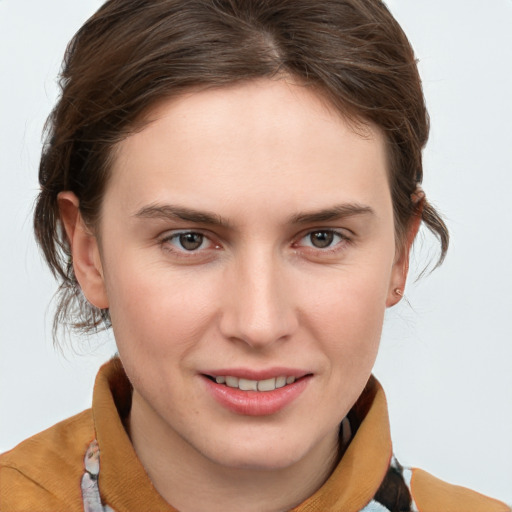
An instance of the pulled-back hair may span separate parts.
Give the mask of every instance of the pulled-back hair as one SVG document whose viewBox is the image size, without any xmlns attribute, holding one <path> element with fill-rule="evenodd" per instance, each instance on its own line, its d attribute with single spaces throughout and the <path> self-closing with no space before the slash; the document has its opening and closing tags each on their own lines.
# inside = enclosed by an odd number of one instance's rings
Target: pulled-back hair
<svg viewBox="0 0 512 512">
<path fill-rule="evenodd" d="M 311 87 L 353 125 L 372 123 L 381 129 L 387 141 L 389 180 L 393 204 L 397 244 L 403 243 L 410 220 L 420 212 L 414 194 L 423 177 L 421 152 L 428 138 L 429 122 L 414 54 L 405 34 L 381 0 L 108 0 L 80 29 L 67 47 L 61 78 L 61 96 L 46 124 L 46 138 L 39 169 L 40 191 L 35 211 L 35 233 L 49 265 L 60 284 L 54 330 L 62 322 L 86 332 L 108 324 L 108 311 L 100 311 L 84 299 L 74 274 L 69 243 L 60 222 L 57 198 L 59 192 L 68 190 L 76 194 L 84 221 L 94 229 L 98 219 L 116 144 L 141 127 L 144 116 L 157 103 L 191 89 L 213 87 L 265 77 L 289 76 L 306 87 Z M 425 199 L 421 212 L 422 220 L 441 242 L 441 262 L 448 247 L 448 231 L 434 208 Z"/>
</svg>

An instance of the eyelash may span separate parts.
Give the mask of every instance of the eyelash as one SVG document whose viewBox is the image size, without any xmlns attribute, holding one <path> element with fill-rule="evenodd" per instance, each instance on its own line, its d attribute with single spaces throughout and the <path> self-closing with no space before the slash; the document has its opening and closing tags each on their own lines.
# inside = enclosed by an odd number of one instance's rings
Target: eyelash
<svg viewBox="0 0 512 512">
<path fill-rule="evenodd" d="M 173 232 L 160 240 L 160 243 L 165 250 L 178 257 L 185 258 L 192 258 L 198 256 L 207 250 L 216 249 L 220 249 L 222 245 L 215 242 L 207 235 L 200 231 L 188 230 Z M 297 241 L 292 243 L 292 247 L 296 249 L 303 247 L 306 251 L 321 255 L 332 254 L 344 249 L 346 245 L 352 242 L 351 238 L 344 233 L 338 230 L 329 228 L 310 230 L 296 238 Z M 315 247 L 312 244 L 308 245 L 300 245 L 301 241 L 315 234 L 327 234 L 333 237 L 333 242 L 329 245 L 323 248 Z M 198 235 L 202 237 L 201 244 L 197 249 L 188 250 L 182 246 L 180 249 L 173 245 L 174 240 L 179 244 L 180 237 L 187 235 Z M 212 246 L 200 250 L 206 240 Z M 337 242 L 334 241 L 338 238 Z"/>
<path fill-rule="evenodd" d="M 335 242 L 334 241 L 324 248 L 316 247 L 312 244 L 303 246 L 301 247 L 305 247 L 309 250 L 322 253 L 323 254 L 328 253 L 328 254 L 336 252 L 340 250 L 345 247 L 346 243 L 351 242 L 350 238 L 340 231 L 333 229 L 329 229 L 318 229 L 309 231 L 299 238 L 299 241 L 301 241 L 316 234 L 329 235 L 333 237 L 333 241 L 337 237 L 339 241 Z M 294 243 L 293 246 L 298 248 L 298 244 Z"/>
<path fill-rule="evenodd" d="M 204 242 L 208 242 L 213 246 L 207 249 L 216 249 L 220 248 L 220 244 L 213 242 L 210 237 L 199 231 L 187 230 L 180 231 L 174 232 L 161 239 L 160 243 L 166 251 L 170 252 L 179 257 L 188 258 L 196 256 L 201 253 L 200 249 Z M 198 235 L 202 237 L 201 246 L 194 250 L 188 250 L 182 246 L 181 249 L 173 247 L 173 241 L 179 241 L 181 236 L 186 236 L 189 235 Z"/>
</svg>

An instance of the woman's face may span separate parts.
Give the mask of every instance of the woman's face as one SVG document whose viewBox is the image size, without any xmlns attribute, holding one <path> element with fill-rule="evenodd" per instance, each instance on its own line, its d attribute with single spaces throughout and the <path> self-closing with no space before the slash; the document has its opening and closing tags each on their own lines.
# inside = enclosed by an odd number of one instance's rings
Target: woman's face
<svg viewBox="0 0 512 512">
<path fill-rule="evenodd" d="M 370 127 L 364 135 L 356 134 L 339 115 L 329 110 L 313 91 L 287 82 L 263 80 L 190 94 L 163 103 L 151 115 L 152 122 L 119 145 L 102 208 L 100 226 L 100 270 L 119 353 L 134 388 L 134 407 L 144 411 L 144 420 L 152 431 L 191 446 L 195 454 L 211 463 L 240 468 L 283 468 L 305 459 L 336 442 L 338 426 L 364 388 L 377 353 L 385 308 L 397 301 L 392 290 L 404 284 L 403 266 L 396 256 L 393 216 L 383 135 Z M 97 300 L 85 281 L 82 288 L 93 304 Z M 268 391 L 238 389 L 272 389 L 294 376 L 296 382 Z"/>
</svg>

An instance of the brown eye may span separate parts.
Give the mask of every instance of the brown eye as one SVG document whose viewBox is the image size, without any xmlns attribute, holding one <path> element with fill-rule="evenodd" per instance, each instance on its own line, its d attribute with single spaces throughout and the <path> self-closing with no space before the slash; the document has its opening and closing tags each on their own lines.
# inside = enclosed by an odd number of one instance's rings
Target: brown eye
<svg viewBox="0 0 512 512">
<path fill-rule="evenodd" d="M 189 232 L 187 233 L 183 233 L 179 234 L 179 243 L 183 249 L 189 251 L 193 251 L 201 247 L 204 240 L 204 236 L 199 233 Z"/>
<path fill-rule="evenodd" d="M 313 232 L 308 235 L 310 239 L 311 243 L 313 247 L 322 249 L 330 246 L 333 242 L 335 234 L 333 231 L 316 231 L 318 232 Z"/>
</svg>

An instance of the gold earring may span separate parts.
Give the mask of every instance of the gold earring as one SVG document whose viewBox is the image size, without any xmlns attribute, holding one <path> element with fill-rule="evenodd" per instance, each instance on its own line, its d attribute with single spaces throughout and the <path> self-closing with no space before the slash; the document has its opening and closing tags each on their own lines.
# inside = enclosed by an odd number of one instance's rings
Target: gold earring
<svg viewBox="0 0 512 512">
<path fill-rule="evenodd" d="M 398 288 L 394 289 L 395 296 L 396 295 L 402 297 L 403 295 L 403 293 L 401 289 L 399 288 Z"/>
</svg>

